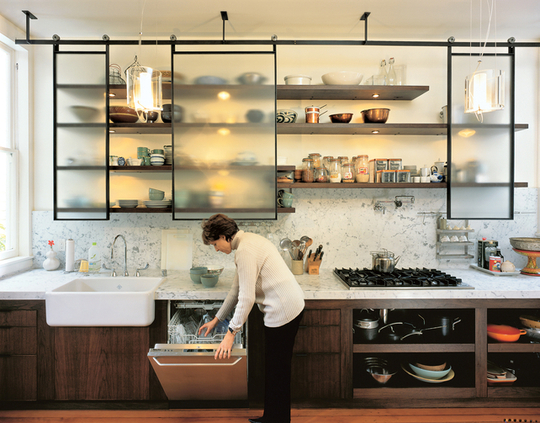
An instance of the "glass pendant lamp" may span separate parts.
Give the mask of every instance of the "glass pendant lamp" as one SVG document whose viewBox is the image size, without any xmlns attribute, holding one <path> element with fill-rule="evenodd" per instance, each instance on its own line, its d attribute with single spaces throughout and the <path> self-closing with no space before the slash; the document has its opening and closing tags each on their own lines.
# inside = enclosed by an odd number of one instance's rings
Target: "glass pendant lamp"
<svg viewBox="0 0 540 423">
<path fill-rule="evenodd" d="M 471 113 L 480 114 L 503 109 L 505 100 L 504 98 L 505 86 L 504 71 L 490 69 L 475 72 L 467 76 L 465 82 L 465 113 Z"/>
<path fill-rule="evenodd" d="M 138 61 L 137 56 L 135 56 L 134 63 L 129 66 L 126 70 L 127 88 L 127 102 L 130 107 L 136 110 L 140 120 L 146 123 L 149 112 L 157 112 L 162 110 L 162 93 L 161 72 L 146 66 L 142 66 Z"/>
</svg>

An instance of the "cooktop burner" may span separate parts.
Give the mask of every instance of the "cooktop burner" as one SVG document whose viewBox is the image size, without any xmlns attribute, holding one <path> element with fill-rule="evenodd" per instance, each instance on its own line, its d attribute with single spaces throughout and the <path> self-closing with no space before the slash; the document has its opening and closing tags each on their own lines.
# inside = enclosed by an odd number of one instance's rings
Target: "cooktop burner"
<svg viewBox="0 0 540 423">
<path fill-rule="evenodd" d="M 452 289 L 474 289 L 474 287 L 463 283 L 461 279 L 455 277 L 436 269 L 417 268 L 401 269 L 396 269 L 391 273 L 385 273 L 365 268 L 363 269 L 341 268 L 343 269 L 334 268 L 334 274 L 350 289 L 365 288 L 388 289 L 431 289 L 435 288 Z"/>
</svg>

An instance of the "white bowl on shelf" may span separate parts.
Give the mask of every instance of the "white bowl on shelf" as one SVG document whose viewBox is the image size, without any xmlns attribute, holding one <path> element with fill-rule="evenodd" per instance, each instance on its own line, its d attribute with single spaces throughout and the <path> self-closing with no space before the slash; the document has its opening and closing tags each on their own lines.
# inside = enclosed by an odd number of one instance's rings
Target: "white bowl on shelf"
<svg viewBox="0 0 540 423">
<path fill-rule="evenodd" d="M 122 208 L 134 208 L 138 206 L 138 200 L 128 199 L 119 199 L 118 201 L 118 205 Z"/>
<path fill-rule="evenodd" d="M 325 85 L 359 85 L 364 75 L 358 72 L 348 71 L 336 71 L 338 72 L 333 72 L 322 75 L 322 80 Z"/>
</svg>

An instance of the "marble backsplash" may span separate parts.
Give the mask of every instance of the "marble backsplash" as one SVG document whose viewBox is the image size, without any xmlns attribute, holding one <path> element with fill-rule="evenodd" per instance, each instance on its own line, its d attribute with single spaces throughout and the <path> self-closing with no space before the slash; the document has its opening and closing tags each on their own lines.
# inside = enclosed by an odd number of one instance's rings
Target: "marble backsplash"
<svg viewBox="0 0 540 423">
<path fill-rule="evenodd" d="M 347 267 L 371 267 L 371 252 L 385 248 L 402 257 L 398 267 L 465 268 L 475 260 L 436 260 L 436 228 L 438 215 L 446 210 L 446 190 L 411 189 L 407 190 L 383 189 L 358 190 L 354 189 L 303 189 L 294 191 L 296 214 L 279 214 L 277 221 L 239 222 L 241 229 L 258 233 L 270 239 L 277 247 L 280 239 L 286 237 L 298 239 L 305 234 L 313 239 L 313 250 L 321 243 L 325 252 L 322 268 Z M 170 214 L 112 214 L 109 221 L 53 221 L 52 211 L 34 211 L 33 216 L 33 243 L 34 267 L 41 267 L 48 249 L 47 240 L 54 240 L 60 261 L 64 265 L 65 254 L 59 246 L 62 240 L 71 238 L 75 240 L 75 259 L 87 258 L 87 252 L 94 241 L 99 247 L 104 265 L 120 268 L 119 262 L 111 263 L 110 251 L 115 235 L 122 234 L 127 239 L 128 269 L 142 268 L 147 262 L 153 270 L 161 268 L 161 242 L 163 229 L 180 229 L 193 234 L 193 265 L 215 264 L 230 268 L 234 267 L 233 257 L 214 252 L 213 247 L 202 244 L 200 221 L 173 221 Z M 526 259 L 513 251 L 507 239 L 512 236 L 535 236 L 538 232 L 538 190 L 534 188 L 521 188 L 515 190 L 515 215 L 513 220 L 470 220 L 469 225 L 476 231 L 469 236 L 472 241 L 483 238 L 498 240 L 504 257 L 520 268 L 526 264 Z M 442 253 L 462 253 L 463 247 L 446 248 Z M 115 260 L 123 261 L 123 244 L 115 253 Z M 397 209 L 393 203 L 396 196 L 402 197 L 403 205 Z M 450 226 L 464 226 L 465 221 L 447 221 Z M 469 247 L 469 253 L 476 255 L 476 245 Z M 385 210 L 376 209 L 375 205 L 379 200 Z M 290 261 L 288 254 L 282 253 L 284 259 Z M 414 196 L 414 203 L 410 198 L 405 196 Z"/>
</svg>

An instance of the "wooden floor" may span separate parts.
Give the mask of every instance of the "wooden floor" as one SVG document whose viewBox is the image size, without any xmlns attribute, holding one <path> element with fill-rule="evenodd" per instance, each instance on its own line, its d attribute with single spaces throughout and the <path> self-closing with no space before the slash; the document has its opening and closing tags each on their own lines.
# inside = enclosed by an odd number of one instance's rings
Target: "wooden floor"
<svg viewBox="0 0 540 423">
<path fill-rule="evenodd" d="M 424 423 L 499 423 L 503 422 L 540 423 L 540 408 L 535 408 L 439 408 L 431 409 L 292 409 L 292 423 Z M 7 423 L 126 423 L 247 423 L 247 418 L 260 417 L 261 410 L 241 409 L 224 409 L 202 410 L 56 410 L 0 411 L 0 423 Z"/>
</svg>

